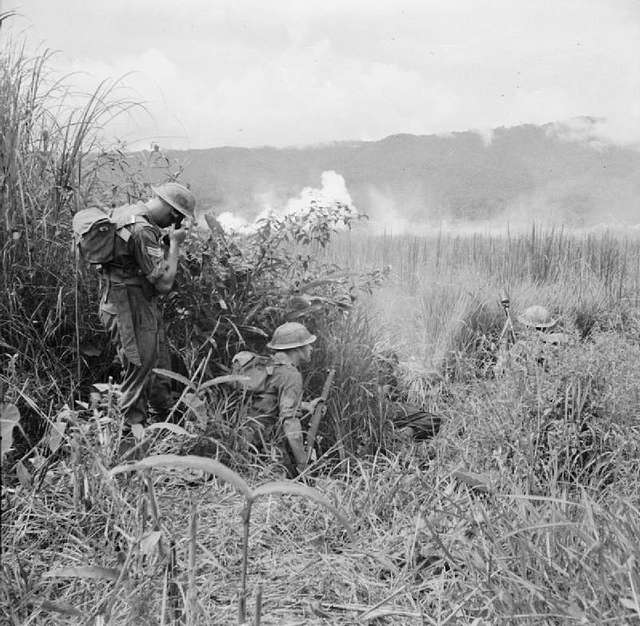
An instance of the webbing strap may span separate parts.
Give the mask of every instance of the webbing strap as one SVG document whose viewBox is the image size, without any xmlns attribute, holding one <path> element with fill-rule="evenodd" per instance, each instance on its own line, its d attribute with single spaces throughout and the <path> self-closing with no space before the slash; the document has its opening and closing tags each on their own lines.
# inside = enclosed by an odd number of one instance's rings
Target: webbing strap
<svg viewBox="0 0 640 626">
<path fill-rule="evenodd" d="M 107 279 L 110 283 L 134 285 L 142 285 L 145 279 L 141 276 L 127 276 L 120 275 L 116 272 L 111 272 L 106 274 Z"/>
<path fill-rule="evenodd" d="M 148 223 L 148 222 L 143 216 L 139 215 L 128 215 L 124 220 L 115 222 L 116 224 L 116 232 L 121 239 L 125 242 L 128 242 L 131 236 L 131 232 L 126 228 L 126 226 L 141 222 Z"/>
</svg>

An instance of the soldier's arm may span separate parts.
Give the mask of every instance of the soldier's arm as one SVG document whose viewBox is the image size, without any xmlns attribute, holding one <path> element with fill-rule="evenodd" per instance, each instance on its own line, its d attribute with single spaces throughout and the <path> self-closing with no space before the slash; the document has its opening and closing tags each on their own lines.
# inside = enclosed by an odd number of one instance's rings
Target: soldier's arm
<svg viewBox="0 0 640 626">
<path fill-rule="evenodd" d="M 157 291 L 161 294 L 166 294 L 170 292 L 173 286 L 176 277 L 180 247 L 186 236 L 186 229 L 179 229 L 171 232 L 169 239 L 169 249 L 164 264 L 162 273 L 153 283 Z"/>
<path fill-rule="evenodd" d="M 300 374 L 297 370 L 292 370 L 287 378 L 284 382 L 279 391 L 279 417 L 282 423 L 284 432 L 296 463 L 298 471 L 302 471 L 306 464 L 306 455 L 301 424 L 296 414 L 301 404 L 302 392 L 302 378 Z"/>
<path fill-rule="evenodd" d="M 176 276 L 180 245 L 186 237 L 186 232 L 182 229 L 173 231 L 169 237 L 169 247 L 168 252 L 165 256 L 165 248 L 159 240 L 155 232 L 149 228 L 144 228 L 136 233 L 135 248 L 135 258 L 141 272 L 145 277 L 155 288 L 158 293 L 165 294 L 171 290 Z"/>
</svg>

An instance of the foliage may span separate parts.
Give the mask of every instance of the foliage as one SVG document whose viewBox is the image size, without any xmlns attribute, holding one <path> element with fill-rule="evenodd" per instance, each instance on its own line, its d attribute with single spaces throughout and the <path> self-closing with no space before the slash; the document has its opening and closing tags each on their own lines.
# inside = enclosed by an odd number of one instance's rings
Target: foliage
<svg viewBox="0 0 640 626">
<path fill-rule="evenodd" d="M 316 251 L 325 247 L 336 230 L 348 228 L 363 216 L 341 203 L 312 203 L 304 210 L 282 216 L 273 214 L 258 221 L 255 229 L 247 233 L 223 233 L 212 215 L 205 215 L 210 230 L 199 229 L 188 241 L 175 293 L 169 298 L 166 314 L 173 335 L 181 338 L 183 344 L 203 349 L 211 342 L 217 349 L 217 362 L 227 362 L 237 350 L 246 348 L 261 351 L 272 331 L 284 321 L 296 319 L 313 327 L 321 319 L 336 319 L 350 309 L 353 301 L 362 292 L 368 292 L 385 277 L 381 272 L 349 273 L 336 265 L 320 261 Z"/>
<path fill-rule="evenodd" d="M 106 121 L 135 107 L 136 103 L 118 96 L 119 82 L 102 82 L 93 93 L 82 96 L 73 93 L 66 78 L 52 81 L 50 66 L 52 53 L 47 51 L 35 56 L 28 56 L 19 42 L 4 39 L 0 55 L 0 202 L 1 209 L 0 238 L 2 269 L 0 276 L 0 344 L 4 352 L 17 356 L 17 370 L 39 381 L 30 391 L 37 396 L 65 398 L 78 386 L 87 368 L 104 372 L 109 366 L 94 340 L 97 333 L 96 277 L 79 278 L 71 240 L 71 220 L 73 213 L 87 205 L 138 199 L 143 188 L 141 173 L 150 169 L 151 159 L 127 158 L 121 146 L 111 149 L 102 147 L 101 127 Z M 155 153 L 153 163 L 167 170 L 172 168 Z M 117 179 L 106 174 L 117 170 L 123 177 Z"/>
</svg>

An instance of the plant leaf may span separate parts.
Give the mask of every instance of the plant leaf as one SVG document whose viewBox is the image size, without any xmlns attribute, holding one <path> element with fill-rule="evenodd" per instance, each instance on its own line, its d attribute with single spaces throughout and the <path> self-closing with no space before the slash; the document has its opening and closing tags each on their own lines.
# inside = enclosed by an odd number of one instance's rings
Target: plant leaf
<svg viewBox="0 0 640 626">
<path fill-rule="evenodd" d="M 250 333 L 255 334 L 256 334 L 265 338 L 269 338 L 269 335 L 263 330 L 255 326 L 249 325 L 240 325 L 239 328 Z"/>
<path fill-rule="evenodd" d="M 150 556 L 155 553 L 157 549 L 162 537 L 162 531 L 153 531 L 148 533 L 143 536 L 140 542 L 140 549 L 141 553 L 145 555 Z"/>
<path fill-rule="evenodd" d="M 195 394 L 193 393 L 188 393 L 184 395 L 183 400 L 184 404 L 194 413 L 200 426 L 205 426 L 208 420 L 207 407 L 204 401 Z"/>
<path fill-rule="evenodd" d="M 172 371 L 160 368 L 154 368 L 153 372 L 159 375 L 167 377 L 177 381 L 181 383 L 187 387 L 193 387 L 193 383 L 189 379 L 182 375 Z"/>
<path fill-rule="evenodd" d="M 189 437 L 193 437 L 195 436 L 176 424 L 169 422 L 157 422 L 153 423 L 146 427 L 146 431 L 157 430 L 167 430 L 172 432 L 177 435 L 181 435 Z"/>
<path fill-rule="evenodd" d="M 16 465 L 16 474 L 19 481 L 22 486 L 28 489 L 30 489 L 32 485 L 32 479 L 31 475 L 29 471 L 26 467 L 22 460 L 19 460 Z"/>
<path fill-rule="evenodd" d="M 215 385 L 226 383 L 243 382 L 248 382 L 251 378 L 247 376 L 238 375 L 230 374 L 216 377 L 207 381 L 200 386 L 199 389 L 201 391 Z"/>
<path fill-rule="evenodd" d="M 80 346 L 80 352 L 83 356 L 94 357 L 100 356 L 102 352 L 101 348 L 92 344 L 85 344 Z"/>
<path fill-rule="evenodd" d="M 67 422 L 61 420 L 57 420 L 56 422 L 52 423 L 50 429 L 48 439 L 48 447 L 51 453 L 53 453 L 58 450 L 58 449 L 62 443 L 63 439 L 67 426 Z"/>
<path fill-rule="evenodd" d="M 473 490 L 484 492 L 491 492 L 491 480 L 487 475 L 474 473 L 472 472 L 460 470 L 455 470 L 452 474 L 453 477 L 459 481 L 465 484 Z"/>
<path fill-rule="evenodd" d="M 77 616 L 82 617 L 82 613 L 77 609 L 68 603 L 64 602 L 60 602 L 56 603 L 49 601 L 44 601 L 41 606 L 41 609 L 45 611 L 54 612 L 60 613 L 69 616 Z"/>
<path fill-rule="evenodd" d="M 144 426 L 140 423 L 136 423 L 131 425 L 131 431 L 135 438 L 139 443 L 144 438 L 145 430 Z"/>
<path fill-rule="evenodd" d="M 348 521 L 332 503 L 323 495 L 315 489 L 308 486 L 297 483 L 285 481 L 273 481 L 257 487 L 251 494 L 251 499 L 253 500 L 261 496 L 280 494 L 299 495 L 310 499 L 321 505 L 334 514 L 347 531 L 351 540 L 354 540 L 354 533 Z"/>
<path fill-rule="evenodd" d="M 92 386 L 99 392 L 103 394 L 111 391 L 114 393 L 120 393 L 120 385 L 113 383 L 94 383 Z"/>
<path fill-rule="evenodd" d="M 636 611 L 639 615 L 640 613 L 640 607 L 636 602 L 636 601 L 631 598 L 620 598 L 620 602 L 624 608 L 634 611 Z"/>
<path fill-rule="evenodd" d="M 229 468 L 216 460 L 198 456 L 192 455 L 181 456 L 169 454 L 165 455 L 156 455 L 147 457 L 136 463 L 117 466 L 110 471 L 110 476 L 129 471 L 162 467 L 197 470 L 210 473 L 231 484 L 241 493 L 246 497 L 250 498 L 252 494 L 248 485 L 239 475 Z"/>
<path fill-rule="evenodd" d="M 8 403 L 0 405 L 0 429 L 1 445 L 0 450 L 2 456 L 10 450 L 13 444 L 13 429 L 20 419 L 20 414 L 18 408 L 13 404 Z"/>
<path fill-rule="evenodd" d="M 81 566 L 77 567 L 69 567 L 52 570 L 46 573 L 44 577 L 67 577 L 89 579 L 107 579 L 116 581 L 120 576 L 121 570 L 113 568 L 109 568 L 97 566 Z"/>
</svg>

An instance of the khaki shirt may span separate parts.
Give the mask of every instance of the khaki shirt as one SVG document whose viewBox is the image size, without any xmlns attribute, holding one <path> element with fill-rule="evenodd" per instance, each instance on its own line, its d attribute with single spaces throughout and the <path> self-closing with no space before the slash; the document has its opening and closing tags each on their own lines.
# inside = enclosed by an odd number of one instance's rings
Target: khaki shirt
<svg viewBox="0 0 640 626">
<path fill-rule="evenodd" d="M 546 333 L 538 331 L 532 332 L 517 340 L 513 345 L 508 348 L 504 345 L 500 347 L 494 373 L 499 376 L 505 374 L 508 369 L 526 371 L 532 367 L 544 367 L 557 358 L 562 347 L 572 344 L 572 339 L 570 335 L 562 332 Z"/>
<path fill-rule="evenodd" d="M 126 358 L 135 365 L 141 365 L 141 353 L 145 347 L 140 345 L 142 329 L 157 328 L 158 314 L 154 281 L 163 274 L 165 265 L 165 255 L 159 227 L 146 219 L 147 209 L 143 202 L 135 205 L 126 205 L 115 209 L 111 217 L 115 221 L 125 223 L 136 216 L 142 218 L 125 226 L 131 236 L 126 242 L 121 238 L 117 240 L 116 257 L 117 261 L 104 268 L 105 279 L 100 304 L 100 316 L 116 317 L 119 342 Z M 109 318 L 103 318 L 105 325 L 110 326 Z"/>
<path fill-rule="evenodd" d="M 302 375 L 283 352 L 275 352 L 272 358 L 273 364 L 273 372 L 267 378 L 264 392 L 254 394 L 252 405 L 252 412 L 257 416 L 268 417 L 282 421 L 295 417 L 302 401 L 303 387 Z"/>
<path fill-rule="evenodd" d="M 165 247 L 161 240 L 162 234 L 160 228 L 148 218 L 147 208 L 142 202 L 134 205 L 125 205 L 114 210 L 112 219 L 116 221 L 125 221 L 130 218 L 135 217 L 143 218 L 125 227 L 131 232 L 131 237 L 124 250 L 122 257 L 122 264 L 126 267 L 135 267 L 138 275 L 146 277 L 152 283 L 163 274 L 165 263 Z"/>
</svg>

